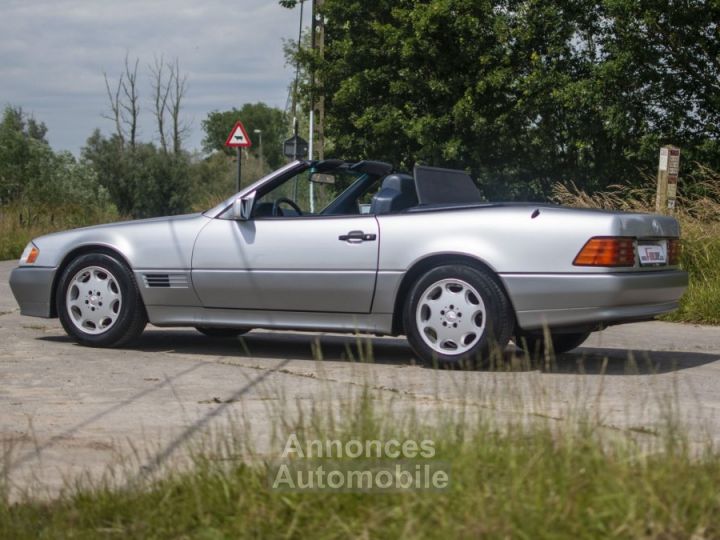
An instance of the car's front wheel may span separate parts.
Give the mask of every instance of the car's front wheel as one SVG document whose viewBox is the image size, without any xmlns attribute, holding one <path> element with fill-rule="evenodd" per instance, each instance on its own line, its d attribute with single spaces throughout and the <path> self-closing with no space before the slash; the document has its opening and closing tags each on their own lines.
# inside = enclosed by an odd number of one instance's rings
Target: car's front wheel
<svg viewBox="0 0 720 540">
<path fill-rule="evenodd" d="M 447 265 L 431 269 L 418 279 L 412 287 L 406 301 L 403 322 L 408 341 L 420 358 L 428 365 L 441 364 L 457 364 L 464 360 L 486 359 L 492 348 L 502 351 L 508 343 L 514 323 L 509 301 L 497 282 L 486 272 L 464 265 Z"/>
<path fill-rule="evenodd" d="M 83 345 L 98 347 L 118 347 L 139 336 L 147 323 L 147 315 L 136 283 L 131 271 L 125 264 L 114 257 L 103 253 L 94 253 L 79 256 L 71 262 L 60 277 L 56 297 L 57 312 L 65 331 Z"/>
</svg>

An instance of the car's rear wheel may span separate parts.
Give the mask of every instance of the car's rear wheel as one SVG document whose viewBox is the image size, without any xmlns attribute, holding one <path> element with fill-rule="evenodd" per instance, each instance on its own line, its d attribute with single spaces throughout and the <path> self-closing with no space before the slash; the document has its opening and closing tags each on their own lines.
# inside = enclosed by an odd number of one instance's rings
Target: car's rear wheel
<svg viewBox="0 0 720 540">
<path fill-rule="evenodd" d="M 209 337 L 218 338 L 233 338 L 244 334 L 250 331 L 250 329 L 242 328 L 220 327 L 195 327 L 197 331 Z"/>
<path fill-rule="evenodd" d="M 547 335 L 543 332 L 526 332 L 518 331 L 516 337 L 516 345 L 527 352 L 532 356 L 544 355 L 546 352 L 551 353 L 560 354 L 571 351 L 584 343 L 592 332 L 588 331 L 570 333 L 548 332 Z"/>
<path fill-rule="evenodd" d="M 433 268 L 420 277 L 412 286 L 406 301 L 403 319 L 405 331 L 410 344 L 419 357 L 428 365 L 445 365 L 486 359 L 492 348 L 503 351 L 509 340 L 514 322 L 508 299 L 496 281 L 486 272 L 464 265 L 448 265 Z"/>
<path fill-rule="evenodd" d="M 65 331 L 83 345 L 99 347 L 118 347 L 139 336 L 147 323 L 147 315 L 134 276 L 128 267 L 122 262 L 107 254 L 95 253 L 80 256 L 71 262 L 60 277 L 56 294 L 56 306 L 58 315 Z"/>
</svg>

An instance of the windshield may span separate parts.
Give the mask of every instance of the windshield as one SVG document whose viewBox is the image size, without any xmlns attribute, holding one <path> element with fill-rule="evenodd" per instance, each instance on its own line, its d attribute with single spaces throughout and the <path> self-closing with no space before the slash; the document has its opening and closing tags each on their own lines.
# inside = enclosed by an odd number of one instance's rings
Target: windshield
<svg viewBox="0 0 720 540">
<path fill-rule="evenodd" d="M 362 176 L 346 170 L 338 170 L 315 176 L 311 168 L 296 175 L 258 199 L 256 203 L 273 202 L 279 199 L 290 199 L 300 208 L 303 214 L 320 214 L 343 192 Z"/>
<path fill-rule="evenodd" d="M 353 214 L 361 214 L 363 203 L 368 195 L 368 190 L 374 183 L 375 178 L 369 178 L 367 174 L 352 171 L 346 168 L 340 168 L 318 174 L 309 168 L 280 184 L 258 198 L 255 203 L 254 217 L 276 217 Z"/>
</svg>

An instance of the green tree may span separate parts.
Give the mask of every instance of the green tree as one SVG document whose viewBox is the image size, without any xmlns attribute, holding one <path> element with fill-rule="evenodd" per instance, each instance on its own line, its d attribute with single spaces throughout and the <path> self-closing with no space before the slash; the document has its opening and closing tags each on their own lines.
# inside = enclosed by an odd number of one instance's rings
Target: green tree
<svg viewBox="0 0 720 540">
<path fill-rule="evenodd" d="M 27 207 L 30 213 L 35 210 L 40 211 L 49 206 L 65 206 L 78 208 L 91 206 L 105 208 L 109 205 L 109 197 L 107 191 L 102 188 L 93 169 L 83 163 L 79 162 L 68 152 L 55 153 L 46 141 L 47 128 L 45 124 L 28 116 L 19 108 L 8 106 L 4 111 L 0 127 L 0 193 L 2 203 L 18 202 Z"/>
<path fill-rule="evenodd" d="M 282 150 L 282 143 L 288 136 L 288 128 L 285 116 L 281 110 L 260 102 L 256 103 L 246 103 L 239 109 L 235 108 L 225 111 L 213 111 L 201 122 L 205 135 L 203 142 L 203 150 L 207 152 L 221 151 L 229 155 L 234 153 L 233 149 L 229 149 L 223 145 L 236 121 L 241 120 L 253 144 L 251 151 L 254 155 L 259 156 L 260 148 L 260 139 L 255 130 L 262 130 L 262 156 L 271 169 L 278 168 L 284 161 Z"/>
<path fill-rule="evenodd" d="M 612 0 L 557 0 L 398 0 L 325 0 L 322 14 L 326 18 L 324 59 L 303 50 L 299 58 L 306 72 L 315 68 L 326 105 L 326 132 L 335 156 L 384 159 L 407 169 L 417 162 L 470 169 L 490 198 L 542 199 L 555 181 L 571 180 L 592 191 L 617 182 L 633 182 L 656 167 L 658 146 L 669 141 L 682 146 L 686 158 L 700 158 L 707 166 L 720 166 L 718 147 L 720 40 L 716 39 L 720 5 L 710 0 L 690 0 L 683 2 Z M 686 173 L 691 159 L 683 160 Z"/>
<path fill-rule="evenodd" d="M 38 163 L 35 158 L 39 152 L 49 150 L 45 137 L 47 129 L 44 123 L 38 122 L 33 118 L 26 115 L 20 107 L 6 106 L 0 124 L 0 202 L 6 202 L 14 200 L 24 192 L 33 176 L 37 174 Z"/>
<path fill-rule="evenodd" d="M 182 152 L 177 154 L 165 152 L 151 143 L 136 143 L 134 148 L 125 147 L 116 134 L 107 139 L 96 129 L 87 142 L 82 152 L 83 159 L 93 167 L 101 183 L 108 191 L 120 213 L 138 218 L 184 213 L 190 209 L 190 166 L 188 154 Z"/>
</svg>

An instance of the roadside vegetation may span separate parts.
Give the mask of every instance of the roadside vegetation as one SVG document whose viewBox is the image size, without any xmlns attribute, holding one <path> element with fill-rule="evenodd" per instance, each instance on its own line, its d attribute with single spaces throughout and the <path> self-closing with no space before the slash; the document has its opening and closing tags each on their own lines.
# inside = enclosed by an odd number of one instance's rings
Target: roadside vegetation
<svg viewBox="0 0 720 540">
<path fill-rule="evenodd" d="M 0 538 L 37 538 L 551 538 L 715 538 L 720 536 L 719 510 L 720 454 L 708 448 L 691 447 L 673 411 L 672 398 L 666 398 L 669 411 L 661 425 L 643 431 L 608 429 L 581 407 L 566 419 L 515 415 L 505 421 L 495 410 L 475 406 L 476 398 L 435 409 L 439 405 L 388 397 L 367 387 L 357 387 L 339 400 L 323 402 L 322 396 L 291 411 L 269 411 L 274 434 L 269 454 L 253 450 L 250 425 L 237 420 L 234 434 L 208 438 L 202 452 L 196 452 L 192 465 L 181 473 L 176 469 L 146 481 L 127 480 L 133 473 L 109 475 L 113 482 L 71 488 L 56 500 L 19 499 L 12 502 L 6 496 L 0 503 Z M 312 441 L 392 440 L 433 440 L 434 455 L 424 461 L 450 472 L 448 489 L 384 493 L 323 490 L 295 492 L 270 488 L 276 461 L 291 433 L 303 444 Z M 309 466 L 337 464 L 337 459 L 295 457 L 294 463 L 305 460 Z"/>
<path fill-rule="evenodd" d="M 96 130 L 88 139 L 79 159 L 68 152 L 56 152 L 48 145 L 46 126 L 18 107 L 6 106 L 0 119 L 0 260 L 18 258 L 28 241 L 37 236 L 57 231 L 115 221 L 206 210 L 230 195 L 235 189 L 236 160 L 233 156 L 217 150 L 223 146 L 217 134 L 231 129 L 234 116 L 212 112 L 204 124 L 209 134 L 205 143 L 206 150 L 212 153 L 206 157 L 135 140 L 131 142 L 126 139 L 126 130 L 106 137 Z M 245 125 L 278 130 L 278 111 L 263 104 L 249 104 L 240 111 L 247 120 Z M 268 159 L 257 148 L 243 156 L 243 183 L 256 179 L 268 171 Z M 272 156 L 273 162 L 279 159 L 276 151 Z"/>
<path fill-rule="evenodd" d="M 665 320 L 709 324 L 720 324 L 720 173 L 698 166 L 697 171 L 689 181 L 680 186 L 680 194 L 674 215 L 681 223 L 682 247 L 681 266 L 690 274 L 690 284 L 678 310 L 665 316 Z M 552 199 L 561 204 L 577 207 L 612 209 L 655 213 L 655 179 L 647 179 L 646 183 L 638 187 L 623 185 L 612 185 L 605 191 L 589 194 L 573 184 L 555 184 Z"/>
</svg>

